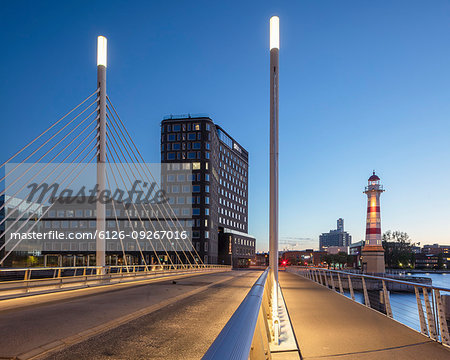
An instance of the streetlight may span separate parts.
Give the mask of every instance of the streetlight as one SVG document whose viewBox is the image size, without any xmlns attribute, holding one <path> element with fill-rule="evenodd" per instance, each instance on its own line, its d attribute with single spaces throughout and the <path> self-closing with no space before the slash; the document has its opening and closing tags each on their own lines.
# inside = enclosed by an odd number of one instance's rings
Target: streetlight
<svg viewBox="0 0 450 360">
<path fill-rule="evenodd" d="M 269 259 L 270 273 L 270 279 L 272 287 L 272 316 L 274 332 L 274 342 L 278 345 L 279 329 L 278 306 L 278 204 L 278 148 L 278 107 L 279 103 L 278 96 L 278 80 L 279 48 L 279 19 L 276 15 L 270 18 L 270 204 L 269 241 L 270 255 Z"/>
</svg>

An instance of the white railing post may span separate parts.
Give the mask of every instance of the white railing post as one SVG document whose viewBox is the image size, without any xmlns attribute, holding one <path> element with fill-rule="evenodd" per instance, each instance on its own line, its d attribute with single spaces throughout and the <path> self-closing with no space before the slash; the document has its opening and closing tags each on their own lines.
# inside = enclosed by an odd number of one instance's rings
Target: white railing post
<svg viewBox="0 0 450 360">
<path fill-rule="evenodd" d="M 362 281 L 364 295 L 365 305 L 370 308 L 370 303 L 369 299 L 366 285 L 365 281 L 364 276 L 361 277 Z"/>
<path fill-rule="evenodd" d="M 435 320 L 430 301 L 427 289 L 425 287 L 421 290 L 423 290 L 423 292 L 425 304 L 427 315 L 428 324 L 429 328 L 430 336 L 432 339 L 437 340 L 437 334 Z"/>
<path fill-rule="evenodd" d="M 427 326 L 424 315 L 422 304 L 421 302 L 419 290 L 417 286 L 414 286 L 415 293 L 417 305 L 418 306 L 419 322 L 420 320 L 421 333 L 427 336 L 429 335 Z"/>
<path fill-rule="evenodd" d="M 437 311 L 439 322 L 440 332 L 441 342 L 446 345 L 450 346 L 450 341 L 449 334 L 446 317 L 444 305 L 439 291 L 438 289 L 434 289 L 434 295 L 436 303 Z"/>
<path fill-rule="evenodd" d="M 348 279 L 349 289 L 351 296 L 352 300 L 356 301 L 355 300 L 354 292 L 352 284 L 351 277 L 352 276 L 348 275 Z"/>
<path fill-rule="evenodd" d="M 330 281 L 332 290 L 335 291 L 334 275 L 333 272 L 330 271 Z"/>
<path fill-rule="evenodd" d="M 340 294 L 344 295 L 344 292 L 342 283 L 340 275 L 340 273 L 337 274 L 338 277 L 338 281 Z"/>
<path fill-rule="evenodd" d="M 389 293 L 387 290 L 387 288 L 384 280 L 382 280 L 383 291 L 385 306 L 386 313 L 390 318 L 394 318 L 393 317 L 392 311 L 390 303 Z"/>
</svg>

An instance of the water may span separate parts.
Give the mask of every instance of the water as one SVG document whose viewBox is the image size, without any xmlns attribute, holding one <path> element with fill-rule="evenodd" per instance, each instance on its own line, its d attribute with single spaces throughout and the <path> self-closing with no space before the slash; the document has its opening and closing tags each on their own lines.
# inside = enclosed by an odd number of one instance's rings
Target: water
<svg viewBox="0 0 450 360">
<path fill-rule="evenodd" d="M 420 324 L 418 308 L 415 295 L 414 293 L 396 293 L 390 292 L 390 301 L 394 319 L 420 332 Z M 450 290 L 450 274 L 422 273 L 418 274 L 410 273 L 406 273 L 406 275 L 414 277 L 427 277 L 432 279 L 432 285 L 434 286 L 447 288 Z M 362 304 L 364 299 L 362 292 L 355 292 L 355 300 Z M 422 307 L 426 319 L 426 311 L 423 296 L 421 295 Z M 450 295 L 450 291 L 445 291 L 441 291 L 441 295 Z M 345 295 L 350 297 L 350 294 L 346 292 Z"/>
<path fill-rule="evenodd" d="M 421 274 L 413 273 L 406 273 L 406 275 L 414 277 L 424 277 L 431 278 L 432 280 L 432 285 L 435 286 L 449 288 L 450 290 L 450 273 L 439 274 L 433 273 L 419 273 Z"/>
</svg>

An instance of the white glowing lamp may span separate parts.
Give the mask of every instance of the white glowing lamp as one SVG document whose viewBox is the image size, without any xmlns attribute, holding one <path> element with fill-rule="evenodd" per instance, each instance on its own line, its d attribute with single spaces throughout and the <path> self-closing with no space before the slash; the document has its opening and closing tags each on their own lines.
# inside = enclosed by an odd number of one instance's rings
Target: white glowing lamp
<svg viewBox="0 0 450 360">
<path fill-rule="evenodd" d="M 103 36 L 98 36 L 97 49 L 97 66 L 102 65 L 106 67 L 107 65 L 107 39 Z"/>
<path fill-rule="evenodd" d="M 274 48 L 279 49 L 279 18 L 278 16 L 274 16 L 270 18 L 270 50 Z"/>
</svg>

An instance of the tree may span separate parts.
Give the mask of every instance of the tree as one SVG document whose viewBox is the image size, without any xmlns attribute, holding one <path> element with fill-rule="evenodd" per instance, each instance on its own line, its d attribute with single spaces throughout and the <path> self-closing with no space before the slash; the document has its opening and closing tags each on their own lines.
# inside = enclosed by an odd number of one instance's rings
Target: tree
<svg viewBox="0 0 450 360">
<path fill-rule="evenodd" d="M 339 266 L 341 269 L 343 266 L 343 265 L 347 264 L 348 257 L 346 252 L 340 252 L 336 255 L 335 256 L 335 261 Z"/>
<path fill-rule="evenodd" d="M 411 242 L 408 234 L 404 232 L 396 231 L 393 232 L 389 230 L 383 234 L 382 240 L 383 247 L 385 251 L 385 262 L 388 268 L 398 268 L 411 267 L 414 262 L 414 257 L 413 253 L 412 248 L 415 244 Z"/>
<path fill-rule="evenodd" d="M 323 261 L 327 263 L 327 264 L 328 270 L 334 262 L 334 255 L 330 254 L 325 254 L 324 256 L 323 254 L 322 261 Z"/>
</svg>

